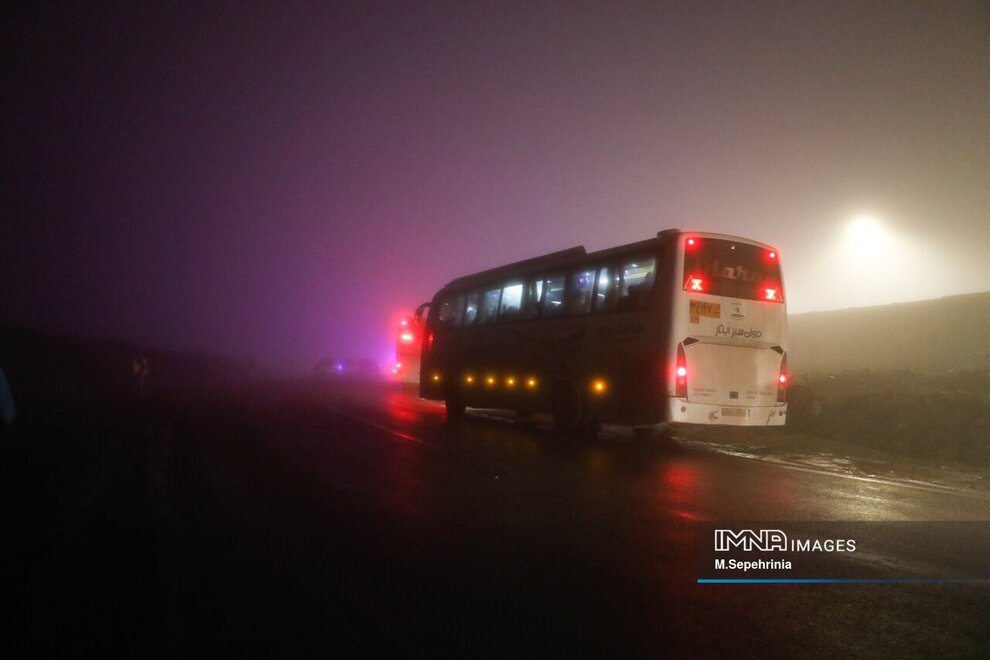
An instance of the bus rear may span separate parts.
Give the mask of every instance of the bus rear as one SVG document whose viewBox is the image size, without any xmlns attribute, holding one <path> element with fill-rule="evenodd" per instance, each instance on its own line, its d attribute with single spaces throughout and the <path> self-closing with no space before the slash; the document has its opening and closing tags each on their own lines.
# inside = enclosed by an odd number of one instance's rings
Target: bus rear
<svg viewBox="0 0 990 660">
<path fill-rule="evenodd" d="M 684 233 L 678 237 L 671 315 L 671 343 L 667 346 L 666 419 L 673 422 L 709 424 L 781 426 L 786 422 L 786 363 L 787 327 L 785 295 L 779 253 L 774 247 L 746 239 L 710 233 Z"/>
</svg>

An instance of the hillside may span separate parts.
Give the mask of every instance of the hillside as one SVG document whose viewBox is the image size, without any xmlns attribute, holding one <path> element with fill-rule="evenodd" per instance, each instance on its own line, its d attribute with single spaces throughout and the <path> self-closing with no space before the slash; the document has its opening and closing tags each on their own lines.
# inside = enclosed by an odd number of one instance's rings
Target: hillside
<svg viewBox="0 0 990 660">
<path fill-rule="evenodd" d="M 875 371 L 910 370 L 931 373 L 941 373 L 962 369 L 990 369 L 990 291 L 922 301 L 881 306 L 796 314 L 789 317 L 789 369 L 796 374 L 835 373 L 866 370 Z"/>
</svg>

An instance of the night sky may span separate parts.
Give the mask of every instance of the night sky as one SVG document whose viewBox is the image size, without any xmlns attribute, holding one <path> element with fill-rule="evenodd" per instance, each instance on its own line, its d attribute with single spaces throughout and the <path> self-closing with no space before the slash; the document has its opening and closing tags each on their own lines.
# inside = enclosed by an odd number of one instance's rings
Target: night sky
<svg viewBox="0 0 990 660">
<path fill-rule="evenodd" d="M 6 5 L 2 12 L 2 183 L 0 189 L 0 320 L 7 324 L 255 357 L 262 362 L 307 367 L 324 355 L 388 358 L 395 315 L 429 299 L 444 282 L 473 271 L 579 244 L 593 250 L 651 237 L 664 227 L 729 232 L 771 243 L 781 250 L 791 312 L 887 303 L 990 289 L 990 10 L 986 3 L 848 3 L 476 2 L 412 3 L 271 2 Z"/>
</svg>

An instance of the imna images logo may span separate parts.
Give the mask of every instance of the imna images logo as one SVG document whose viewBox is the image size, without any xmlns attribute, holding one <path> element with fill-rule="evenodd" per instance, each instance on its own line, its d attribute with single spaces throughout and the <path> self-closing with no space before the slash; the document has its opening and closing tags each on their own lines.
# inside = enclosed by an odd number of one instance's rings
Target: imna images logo
<svg viewBox="0 0 990 660">
<path fill-rule="evenodd" d="M 758 551 L 766 552 L 779 551 L 787 551 L 788 541 L 786 534 L 782 530 L 770 529 L 753 530 L 749 529 L 734 530 L 726 529 L 714 529 L 715 552 L 728 552 L 737 549 L 747 552 Z"/>
</svg>

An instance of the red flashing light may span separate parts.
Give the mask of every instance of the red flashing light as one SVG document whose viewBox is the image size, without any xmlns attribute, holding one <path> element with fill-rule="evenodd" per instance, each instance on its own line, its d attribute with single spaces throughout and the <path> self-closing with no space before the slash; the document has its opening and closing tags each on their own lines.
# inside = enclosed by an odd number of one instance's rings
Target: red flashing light
<svg viewBox="0 0 990 660">
<path fill-rule="evenodd" d="M 788 379 L 786 370 L 787 360 L 787 356 L 785 352 L 782 356 L 778 378 L 777 398 L 777 402 L 780 403 L 786 402 L 786 389 Z"/>
<path fill-rule="evenodd" d="M 402 333 L 400 336 L 401 341 L 405 342 L 406 343 L 410 343 L 412 342 L 414 338 L 412 334 L 407 332 L 406 333 Z"/>
<path fill-rule="evenodd" d="M 774 251 L 770 251 L 768 254 L 768 258 L 772 260 L 777 258 L 777 253 Z"/>
<path fill-rule="evenodd" d="M 678 397 L 687 398 L 687 376 L 688 372 L 686 362 L 686 358 L 682 344 L 678 344 L 677 351 L 675 372 L 676 376 L 676 388 L 675 395 Z"/>
<path fill-rule="evenodd" d="M 694 247 L 697 243 L 696 239 L 694 238 L 688 238 L 686 241 L 686 245 L 689 247 Z"/>
<path fill-rule="evenodd" d="M 783 292 L 780 283 L 775 281 L 764 281 L 760 286 L 758 290 L 762 300 L 766 302 L 783 303 Z"/>
<path fill-rule="evenodd" d="M 703 278 L 697 275 L 690 275 L 685 282 L 684 289 L 693 292 L 704 292 L 706 288 L 705 282 Z"/>
</svg>

